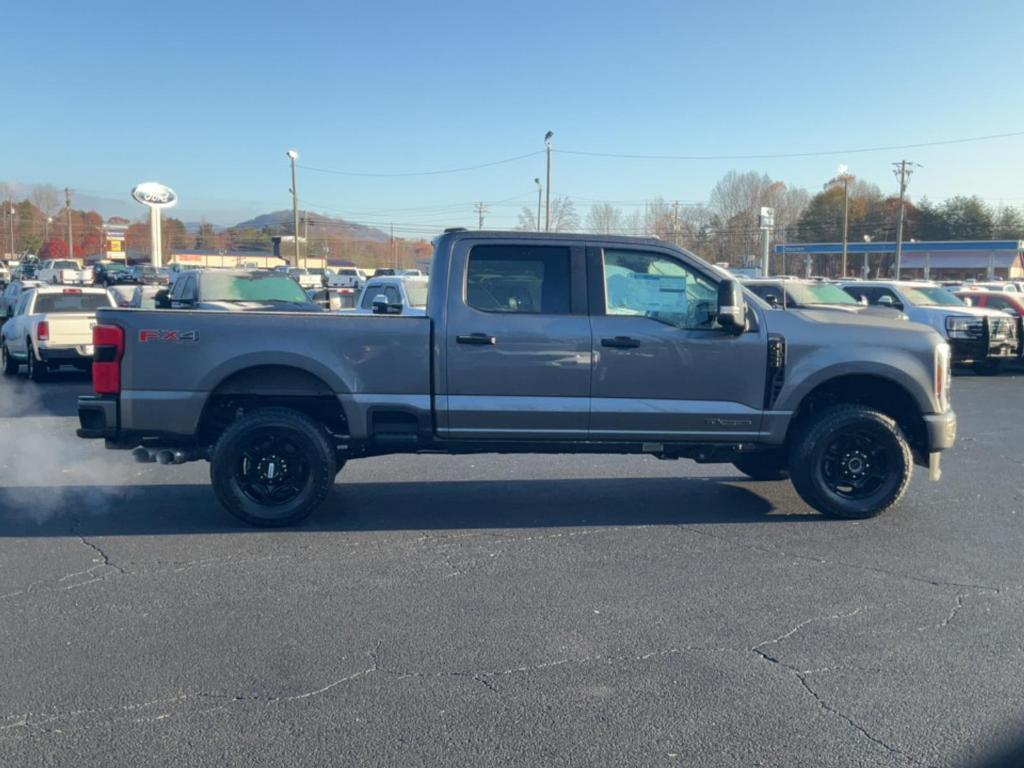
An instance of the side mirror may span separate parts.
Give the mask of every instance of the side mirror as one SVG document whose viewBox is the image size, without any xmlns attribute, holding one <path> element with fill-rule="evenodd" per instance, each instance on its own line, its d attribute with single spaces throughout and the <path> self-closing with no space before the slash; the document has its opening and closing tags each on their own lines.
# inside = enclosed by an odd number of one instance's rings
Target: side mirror
<svg viewBox="0 0 1024 768">
<path fill-rule="evenodd" d="M 774 294 L 770 293 L 765 295 L 765 301 L 773 308 L 778 308 L 780 304 L 779 297 Z"/>
<path fill-rule="evenodd" d="M 862 295 L 857 300 L 860 305 L 864 306 L 868 306 L 869 302 L 866 296 Z"/>
<path fill-rule="evenodd" d="M 383 294 L 376 294 L 372 301 L 372 310 L 373 314 L 388 314 L 389 303 L 387 297 Z"/>
<path fill-rule="evenodd" d="M 161 309 L 171 309 L 171 304 L 169 296 L 169 291 L 165 289 L 157 292 L 154 296 L 154 300 L 156 308 Z"/>
<path fill-rule="evenodd" d="M 1019 317 L 1019 312 L 1015 309 L 1011 307 L 1005 307 L 1002 311 L 1008 315 L 1012 317 Z"/>
<path fill-rule="evenodd" d="M 742 290 L 738 282 L 731 280 L 723 280 L 718 287 L 718 323 L 724 328 L 737 335 L 743 333 L 746 329 L 746 305 Z"/>
<path fill-rule="evenodd" d="M 966 306 L 970 307 L 974 306 L 974 303 L 972 298 L 968 297 L 963 297 L 962 300 Z"/>
</svg>

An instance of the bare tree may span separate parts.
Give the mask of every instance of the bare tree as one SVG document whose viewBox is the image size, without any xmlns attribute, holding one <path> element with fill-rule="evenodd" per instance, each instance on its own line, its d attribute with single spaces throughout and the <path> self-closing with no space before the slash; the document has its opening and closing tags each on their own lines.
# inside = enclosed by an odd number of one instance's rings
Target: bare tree
<svg viewBox="0 0 1024 768">
<path fill-rule="evenodd" d="M 580 221 L 573 202 L 570 198 L 564 196 L 553 199 L 551 203 L 551 209 L 550 230 L 554 232 L 572 232 L 578 230 Z"/>
<path fill-rule="evenodd" d="M 30 197 L 33 204 L 41 211 L 48 216 L 52 216 L 57 211 L 60 206 L 61 197 L 59 191 L 51 185 L 44 184 L 33 186 Z"/>
<path fill-rule="evenodd" d="M 587 230 L 594 233 L 603 234 L 621 234 L 624 229 L 624 219 L 621 211 L 617 208 L 608 203 L 597 203 L 591 207 L 587 216 Z"/>
<path fill-rule="evenodd" d="M 539 229 L 534 210 L 528 206 L 523 206 L 520 211 L 518 219 L 518 229 L 522 231 L 538 231 Z"/>
<path fill-rule="evenodd" d="M 722 260 L 739 260 L 758 253 L 761 235 L 758 225 L 758 216 L 761 206 L 773 207 L 776 211 L 775 222 L 776 232 L 795 231 L 795 226 L 810 198 L 806 190 L 787 187 L 782 181 L 774 181 L 767 175 L 754 172 L 740 173 L 731 170 L 713 187 L 709 200 L 709 207 L 715 218 L 716 229 L 715 246 L 716 257 Z"/>
</svg>

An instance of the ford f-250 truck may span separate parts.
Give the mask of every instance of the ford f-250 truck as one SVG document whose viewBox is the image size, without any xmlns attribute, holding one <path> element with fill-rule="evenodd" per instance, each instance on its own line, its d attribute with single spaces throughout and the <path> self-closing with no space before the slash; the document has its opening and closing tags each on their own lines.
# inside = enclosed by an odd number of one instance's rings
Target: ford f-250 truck
<svg viewBox="0 0 1024 768">
<path fill-rule="evenodd" d="M 437 239 L 425 316 L 100 310 L 94 336 L 94 395 L 79 399 L 80 437 L 105 439 L 110 448 L 133 448 L 137 460 L 171 463 L 207 458 L 217 498 L 236 516 L 254 525 L 273 526 L 295 523 L 324 501 L 339 469 L 351 459 L 393 453 L 541 452 L 647 454 L 660 458 L 732 463 L 755 480 L 790 478 L 805 502 L 828 515 L 850 518 L 870 517 L 894 505 L 905 494 L 915 462 L 939 479 L 939 454 L 955 440 L 956 419 L 949 402 L 949 347 L 932 329 L 917 324 L 818 310 L 773 311 L 723 271 L 663 241 L 632 238 L 449 230 Z"/>
</svg>

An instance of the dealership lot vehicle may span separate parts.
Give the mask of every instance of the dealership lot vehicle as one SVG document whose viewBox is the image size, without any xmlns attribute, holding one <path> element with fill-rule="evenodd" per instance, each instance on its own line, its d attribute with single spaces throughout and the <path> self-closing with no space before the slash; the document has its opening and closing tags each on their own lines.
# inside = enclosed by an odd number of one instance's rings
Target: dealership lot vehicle
<svg viewBox="0 0 1024 768">
<path fill-rule="evenodd" d="M 323 286 L 323 276 L 308 269 L 302 268 L 292 267 L 287 269 L 287 273 L 303 290 L 319 288 Z"/>
<path fill-rule="evenodd" d="M 1018 358 L 1024 356 L 1024 294 L 1012 292 L 998 291 L 963 291 L 955 294 L 959 298 L 970 306 L 974 306 L 1003 312 L 1015 321 L 1018 339 L 1017 354 Z"/>
<path fill-rule="evenodd" d="M 22 293 L 13 317 L 3 327 L 0 345 L 3 372 L 6 376 L 16 374 L 21 365 L 25 365 L 30 378 L 36 381 L 44 379 L 48 371 L 67 365 L 87 370 L 93 358 L 92 331 L 98 309 L 116 306 L 112 297 L 102 288 L 72 288 L 41 285 Z"/>
<path fill-rule="evenodd" d="M 6 286 L 11 280 L 11 272 L 7 264 L 1 261 L 0 262 L 0 288 Z"/>
<path fill-rule="evenodd" d="M 157 285 L 139 285 L 134 287 L 128 305 L 133 308 L 138 308 L 153 309 L 157 308 L 157 296 L 165 289 Z"/>
<path fill-rule="evenodd" d="M 357 268 L 347 268 L 343 267 L 328 275 L 326 286 L 333 288 L 342 288 L 351 289 L 358 291 L 362 286 L 365 281 Z"/>
<path fill-rule="evenodd" d="M 131 301 L 136 289 L 138 286 L 130 284 L 122 284 L 108 287 L 107 289 L 115 303 L 119 307 L 127 307 L 131 306 Z"/>
<path fill-rule="evenodd" d="M 93 266 L 93 272 L 94 284 L 107 287 L 124 284 L 130 284 L 134 283 L 134 276 L 130 268 L 124 262 L 110 261 L 98 261 Z"/>
<path fill-rule="evenodd" d="M 891 319 L 907 319 L 905 315 L 893 308 L 874 306 L 858 301 L 837 285 L 817 280 L 805 280 L 789 278 L 759 278 L 743 280 L 742 284 L 749 290 L 772 306 L 787 309 L 833 309 L 837 311 L 870 314 L 880 314 Z"/>
<path fill-rule="evenodd" d="M 14 281 L 7 285 L 0 296 L 0 316 L 5 321 L 13 316 L 22 293 L 41 284 L 38 280 L 19 279 Z"/>
<path fill-rule="evenodd" d="M 904 495 L 915 464 L 928 465 L 937 480 L 940 453 L 955 442 L 956 418 L 949 404 L 949 348 L 933 330 L 916 324 L 825 311 L 775 312 L 757 298 L 748 304 L 738 283 L 693 255 L 656 240 L 517 233 L 471 233 L 459 229 L 438 238 L 425 316 L 324 315 L 230 316 L 199 312 L 101 311 L 96 334 L 95 395 L 79 399 L 80 437 L 105 439 L 109 447 L 134 448 L 137 459 L 176 463 L 210 457 L 213 488 L 231 514 L 256 525 L 286 525 L 302 519 L 323 501 L 339 469 L 350 459 L 393 453 L 576 452 L 648 454 L 660 458 L 732 463 L 755 479 L 779 479 L 789 474 L 797 491 L 815 509 L 839 517 L 869 517 L 889 508 Z"/>
<path fill-rule="evenodd" d="M 905 313 L 911 321 L 929 325 L 946 338 L 951 348 L 953 364 L 969 365 L 979 374 L 994 374 L 999 372 L 1003 362 L 1016 357 L 1019 340 L 1016 321 L 1005 314 L 994 310 L 968 306 L 959 298 L 942 287 L 933 283 L 918 281 L 861 281 L 842 283 L 843 288 L 854 298 L 866 298 L 869 304 L 895 308 Z"/>
<path fill-rule="evenodd" d="M 358 301 L 358 313 L 396 314 L 409 315 L 422 315 L 426 313 L 428 282 L 426 278 L 415 277 L 389 276 L 372 278 L 364 285 Z"/>
<path fill-rule="evenodd" d="M 245 311 L 315 312 L 322 311 L 289 276 L 280 273 L 260 270 L 204 270 L 187 271 L 177 279 L 166 294 L 158 294 L 157 303 L 161 308 L 176 309 L 197 309 L 238 312 Z"/>
<path fill-rule="evenodd" d="M 170 274 L 169 270 L 148 265 L 135 265 L 130 270 L 132 281 L 136 284 L 165 286 L 170 284 Z"/>
<path fill-rule="evenodd" d="M 40 282 L 48 284 L 85 285 L 93 283 L 93 273 L 92 268 L 88 267 L 83 268 L 75 261 L 66 258 L 65 260 L 48 260 L 41 262 L 35 276 Z"/>
<path fill-rule="evenodd" d="M 359 293 L 353 288 L 323 288 L 318 290 L 311 289 L 306 292 L 311 300 L 326 310 L 335 311 L 355 309 Z"/>
</svg>

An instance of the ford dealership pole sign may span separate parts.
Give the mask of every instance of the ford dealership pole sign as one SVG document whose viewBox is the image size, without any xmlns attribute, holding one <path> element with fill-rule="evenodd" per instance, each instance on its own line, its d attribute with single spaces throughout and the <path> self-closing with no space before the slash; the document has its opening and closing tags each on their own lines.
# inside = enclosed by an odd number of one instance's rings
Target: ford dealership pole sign
<svg viewBox="0 0 1024 768">
<path fill-rule="evenodd" d="M 153 267 L 162 267 L 161 242 L 161 209 L 173 206 L 177 203 L 177 195 L 171 188 L 156 182 L 144 182 L 133 188 L 131 193 L 133 198 L 138 202 L 150 208 L 151 243 L 151 259 Z"/>
</svg>

